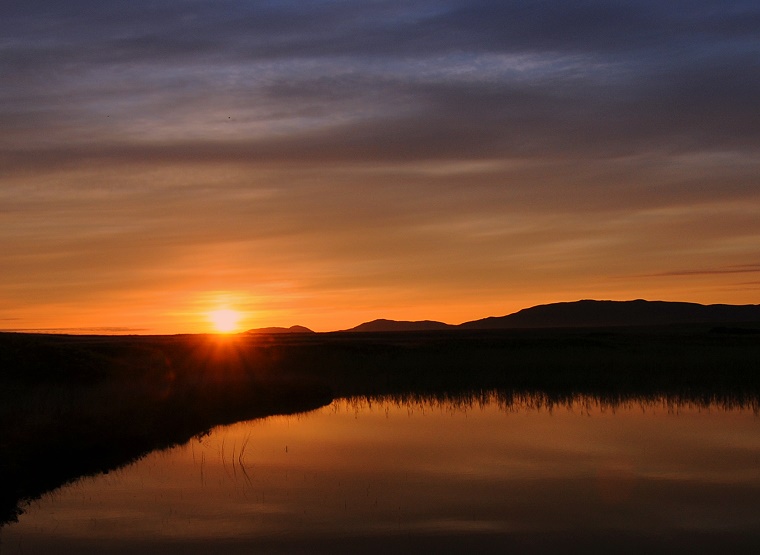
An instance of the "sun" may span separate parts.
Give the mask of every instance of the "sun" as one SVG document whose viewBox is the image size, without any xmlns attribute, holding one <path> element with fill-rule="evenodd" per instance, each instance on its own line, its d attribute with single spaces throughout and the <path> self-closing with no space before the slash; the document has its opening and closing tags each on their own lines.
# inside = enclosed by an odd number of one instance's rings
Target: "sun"
<svg viewBox="0 0 760 555">
<path fill-rule="evenodd" d="M 230 333 L 235 332 L 238 328 L 238 323 L 242 317 L 241 313 L 237 311 L 229 309 L 218 309 L 208 313 L 208 316 L 216 331 L 220 333 Z"/>
</svg>

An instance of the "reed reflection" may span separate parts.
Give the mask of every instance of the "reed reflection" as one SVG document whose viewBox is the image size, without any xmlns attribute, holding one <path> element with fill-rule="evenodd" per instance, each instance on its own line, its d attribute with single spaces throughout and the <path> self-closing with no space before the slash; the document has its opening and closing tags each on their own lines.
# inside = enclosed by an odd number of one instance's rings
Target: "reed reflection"
<svg viewBox="0 0 760 555">
<path fill-rule="evenodd" d="M 352 396 L 306 414 L 270 417 L 218 428 L 182 446 L 150 455 L 134 465 L 102 477 L 87 479 L 48 497 L 3 532 L 5 545 L 21 545 L 27 553 L 47 547 L 107 545 L 112 552 L 161 552 L 170 546 L 188 553 L 207 552 L 210 546 L 235 552 L 255 551 L 371 552 L 418 549 L 460 551 L 472 546 L 486 553 L 521 548 L 536 552 L 625 544 L 650 551 L 725 546 L 737 548 L 759 547 L 760 511 L 755 500 L 760 493 L 760 436 L 756 402 L 658 397 L 604 399 L 596 396 L 486 390 L 426 395 Z"/>
</svg>

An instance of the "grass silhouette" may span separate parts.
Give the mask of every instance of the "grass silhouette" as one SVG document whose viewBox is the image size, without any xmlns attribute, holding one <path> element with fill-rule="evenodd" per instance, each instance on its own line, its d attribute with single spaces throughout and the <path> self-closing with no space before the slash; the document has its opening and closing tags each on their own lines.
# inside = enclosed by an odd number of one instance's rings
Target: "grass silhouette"
<svg viewBox="0 0 760 555">
<path fill-rule="evenodd" d="M 705 325 L 652 327 L 489 331 L 452 330 L 397 333 L 351 333 L 214 336 L 73 336 L 0 334 L 0 492 L 0 523 L 15 519 L 25 502 L 80 476 L 111 470 L 156 449 L 184 442 L 214 426 L 269 415 L 305 411 L 328 403 L 334 397 L 450 398 L 462 403 L 496 390 L 505 403 L 530 396 L 547 404 L 565 403 L 578 396 L 593 397 L 612 405 L 633 400 L 664 398 L 674 403 L 757 407 L 760 396 L 760 341 L 754 327 L 743 324 L 716 328 Z"/>
</svg>

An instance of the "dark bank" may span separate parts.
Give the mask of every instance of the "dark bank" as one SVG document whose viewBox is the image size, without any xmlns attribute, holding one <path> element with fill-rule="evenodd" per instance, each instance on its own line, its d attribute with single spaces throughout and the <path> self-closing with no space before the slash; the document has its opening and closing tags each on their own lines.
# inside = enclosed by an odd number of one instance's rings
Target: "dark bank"
<svg viewBox="0 0 760 555">
<path fill-rule="evenodd" d="M 564 403 L 579 395 L 592 396 L 612 405 L 634 399 L 664 398 L 676 402 L 757 408 L 760 397 L 760 343 L 755 325 L 744 323 L 717 327 L 705 325 L 648 327 L 521 330 L 455 330 L 410 332 L 211 336 L 61 336 L 0 334 L 0 367 L 2 371 L 0 426 L 2 457 L 2 522 L 14 520 L 25 502 L 78 477 L 117 468 L 153 450 L 184 442 L 218 425 L 270 415 L 305 411 L 328 403 L 334 397 L 424 396 L 460 397 L 498 389 L 505 399 L 514 394 L 539 394 L 550 403 Z"/>
</svg>

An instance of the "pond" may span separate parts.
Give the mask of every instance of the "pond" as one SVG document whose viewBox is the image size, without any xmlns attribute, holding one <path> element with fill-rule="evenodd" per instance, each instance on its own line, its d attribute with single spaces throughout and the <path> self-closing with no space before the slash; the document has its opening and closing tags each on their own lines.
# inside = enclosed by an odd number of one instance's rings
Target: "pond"
<svg viewBox="0 0 760 555">
<path fill-rule="evenodd" d="M 617 552 L 727 551 L 760 549 L 760 420 L 756 409 L 671 403 L 663 399 L 612 404 L 581 396 L 560 404 L 535 396 L 507 397 L 492 393 L 476 397 L 343 399 L 310 413 L 262 419 L 221 427 L 182 446 L 154 453 L 118 471 L 77 481 L 33 502 L 17 522 L 0 528 L 0 553 L 305 553 L 520 552 L 538 553 L 610 550 Z"/>
</svg>

